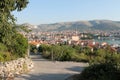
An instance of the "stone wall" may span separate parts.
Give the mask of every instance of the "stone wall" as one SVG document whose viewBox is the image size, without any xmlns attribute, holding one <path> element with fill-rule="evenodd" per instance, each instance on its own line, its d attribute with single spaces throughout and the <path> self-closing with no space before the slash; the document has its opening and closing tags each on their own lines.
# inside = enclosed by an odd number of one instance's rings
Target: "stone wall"
<svg viewBox="0 0 120 80">
<path fill-rule="evenodd" d="M 3 80 L 13 80 L 15 76 L 23 73 L 26 73 L 33 69 L 33 63 L 31 59 L 27 58 L 20 58 L 16 60 L 15 60 L 2 63 L 0 63 L 0 80 L 2 79 Z"/>
</svg>

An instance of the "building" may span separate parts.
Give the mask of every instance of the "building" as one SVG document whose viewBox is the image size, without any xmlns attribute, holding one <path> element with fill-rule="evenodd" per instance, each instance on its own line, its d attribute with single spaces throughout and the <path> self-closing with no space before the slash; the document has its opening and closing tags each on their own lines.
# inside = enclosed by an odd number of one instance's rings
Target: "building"
<svg viewBox="0 0 120 80">
<path fill-rule="evenodd" d="M 72 41 L 79 41 L 80 37 L 79 39 L 79 36 L 72 36 Z"/>
</svg>

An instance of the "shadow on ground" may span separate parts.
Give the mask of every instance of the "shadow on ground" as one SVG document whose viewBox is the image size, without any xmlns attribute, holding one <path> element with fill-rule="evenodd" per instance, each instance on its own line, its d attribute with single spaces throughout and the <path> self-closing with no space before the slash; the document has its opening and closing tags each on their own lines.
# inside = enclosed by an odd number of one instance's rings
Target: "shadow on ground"
<svg viewBox="0 0 120 80">
<path fill-rule="evenodd" d="M 33 74 L 28 74 L 30 75 L 26 75 L 20 76 L 21 77 L 23 78 L 20 80 L 64 80 L 72 75 L 75 75 L 73 74 L 38 74 L 40 75 L 36 74 L 37 75 Z M 19 76 L 18 75 L 18 79 L 19 77 Z"/>
<path fill-rule="evenodd" d="M 71 71 L 78 72 L 82 72 L 85 67 L 75 66 L 70 68 L 65 68 Z"/>
<path fill-rule="evenodd" d="M 64 80 L 71 76 L 76 75 L 72 73 L 65 73 L 57 74 L 59 73 L 54 74 L 49 72 L 47 73 L 43 73 L 35 74 L 31 74 L 19 76 L 18 75 L 18 79 L 19 77 L 23 79 L 20 80 Z M 71 71 L 78 72 L 78 75 L 84 68 L 85 67 L 76 66 L 75 67 L 67 68 L 65 68 L 69 71 L 70 70 Z"/>
<path fill-rule="evenodd" d="M 69 77 L 75 74 L 78 74 L 86 67 L 82 64 L 75 63 L 75 64 L 72 62 L 68 63 L 70 62 L 53 62 L 49 60 L 42 58 L 42 56 L 40 55 L 33 55 L 31 56 L 30 56 L 34 63 L 35 64 L 33 72 L 31 72 L 28 74 L 24 74 L 20 76 L 18 76 L 14 79 L 17 80 L 64 80 Z"/>
</svg>

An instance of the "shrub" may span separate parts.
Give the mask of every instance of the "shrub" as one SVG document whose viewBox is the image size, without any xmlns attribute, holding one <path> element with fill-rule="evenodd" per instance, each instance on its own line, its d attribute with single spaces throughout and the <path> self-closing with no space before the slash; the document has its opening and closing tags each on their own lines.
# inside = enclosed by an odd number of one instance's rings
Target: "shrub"
<svg viewBox="0 0 120 80">
<path fill-rule="evenodd" d="M 0 52 L 0 62 L 3 62 L 12 60 L 16 59 L 16 56 L 11 54 L 12 53 L 6 52 Z"/>
<path fill-rule="evenodd" d="M 4 44 L 0 43 L 0 62 L 8 61 L 14 59 L 14 55 L 10 55 L 12 54 L 9 52 L 8 53 L 8 49 Z"/>
<path fill-rule="evenodd" d="M 120 69 L 116 67 L 116 65 L 115 64 L 107 63 L 103 63 L 101 64 L 95 64 L 90 66 L 83 70 L 83 72 L 81 74 L 79 79 L 77 80 L 119 80 L 120 78 Z"/>
<path fill-rule="evenodd" d="M 18 57 L 25 57 L 26 54 L 27 56 L 28 43 L 27 39 L 22 35 L 17 33 L 17 34 L 13 36 L 13 40 L 12 44 L 8 46 L 9 51 L 14 55 L 16 55 Z"/>
<path fill-rule="evenodd" d="M 65 61 L 76 61 L 89 62 L 91 64 L 95 64 L 109 62 L 114 60 L 114 61 L 118 60 L 116 61 L 120 60 L 120 54 L 116 54 L 115 52 L 113 53 L 114 52 L 109 52 L 109 50 L 104 49 L 100 48 L 102 49 L 95 49 L 94 51 L 90 51 L 92 50 L 88 47 L 84 47 L 73 45 L 75 46 L 67 45 L 60 45 L 54 44 L 56 45 L 41 45 L 38 50 L 42 52 L 42 55 L 46 58 L 50 59 L 54 58 L 54 60 Z"/>
<path fill-rule="evenodd" d="M 92 60 L 94 61 L 90 63 L 92 64 L 82 72 L 80 76 L 80 80 L 119 80 L 120 78 L 120 54 L 113 54 L 107 53 L 109 54 L 104 55 L 104 57 L 97 56 L 97 57 Z"/>
<path fill-rule="evenodd" d="M 75 49 L 70 46 L 64 45 L 60 47 L 62 48 L 61 51 L 63 51 L 61 58 L 61 61 L 73 61 L 74 58 L 76 54 Z"/>
<path fill-rule="evenodd" d="M 3 62 L 4 60 L 3 56 L 0 52 L 0 62 Z"/>
<path fill-rule="evenodd" d="M 77 55 L 75 60 L 78 62 L 88 62 L 89 60 L 87 55 L 83 53 L 81 53 Z"/>
<path fill-rule="evenodd" d="M 51 56 L 50 52 L 46 51 L 44 51 L 43 53 L 42 51 L 42 56 L 45 58 L 50 59 L 51 57 Z"/>
<path fill-rule="evenodd" d="M 7 51 L 7 48 L 4 44 L 0 43 L 0 51 L 4 52 Z"/>
</svg>

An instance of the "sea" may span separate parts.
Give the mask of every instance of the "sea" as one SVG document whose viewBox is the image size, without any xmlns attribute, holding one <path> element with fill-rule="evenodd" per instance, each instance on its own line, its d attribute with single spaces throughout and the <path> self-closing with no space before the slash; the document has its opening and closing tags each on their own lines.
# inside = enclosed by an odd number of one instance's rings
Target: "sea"
<svg viewBox="0 0 120 80">
<path fill-rule="evenodd" d="M 116 38 L 112 37 L 113 38 L 109 37 L 100 37 L 102 38 L 98 38 L 94 39 L 95 41 L 100 43 L 105 42 L 106 42 L 110 45 L 115 45 L 120 47 L 120 38 Z"/>
</svg>

